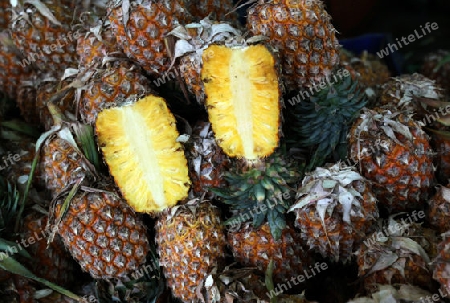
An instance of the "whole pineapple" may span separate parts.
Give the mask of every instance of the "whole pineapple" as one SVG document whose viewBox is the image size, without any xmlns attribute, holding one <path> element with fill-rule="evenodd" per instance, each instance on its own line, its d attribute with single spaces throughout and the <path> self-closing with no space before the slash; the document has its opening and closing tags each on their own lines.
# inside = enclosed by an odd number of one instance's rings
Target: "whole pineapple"
<svg viewBox="0 0 450 303">
<path fill-rule="evenodd" d="M 339 62 L 339 45 L 331 19 L 325 9 L 322 0 L 260 0 L 248 10 L 247 27 L 253 35 L 262 35 L 267 37 L 269 42 L 281 55 L 283 74 L 283 81 L 288 91 L 295 90 L 303 86 L 310 86 L 321 81 L 330 76 L 333 69 Z"/>
<path fill-rule="evenodd" d="M 434 183 L 434 169 L 432 161 L 433 152 L 430 147 L 428 135 L 422 130 L 420 123 L 413 120 L 411 116 L 402 112 L 394 112 L 385 109 L 365 110 L 355 122 L 352 127 L 349 134 L 349 157 L 356 162 L 361 174 L 373 183 L 373 190 L 379 203 L 390 211 L 398 210 L 399 211 L 417 207 L 424 204 Z"/>
<path fill-rule="evenodd" d="M 184 302 L 194 302 L 197 298 L 197 287 L 198 289 L 213 269 L 221 268 L 225 253 L 226 239 L 218 208 L 212 205 L 209 201 L 196 198 L 184 204 L 172 207 L 163 212 L 158 219 L 156 226 L 156 240 L 161 264 L 165 276 L 174 296 L 180 299 Z"/>
<path fill-rule="evenodd" d="M 434 286 L 431 276 L 431 270 L 429 266 L 430 261 L 430 257 L 423 247 L 415 240 L 416 236 L 414 229 L 408 230 L 412 224 L 406 221 L 395 220 L 392 215 L 377 231 L 369 235 L 356 253 L 358 268 L 358 275 L 363 279 L 364 287 L 367 291 L 373 291 L 377 285 L 384 284 L 392 285 L 399 284 L 409 284 L 432 291 Z"/>
<path fill-rule="evenodd" d="M 149 247 L 146 228 L 142 220 L 125 201 L 115 191 L 112 186 L 106 182 L 98 184 L 93 188 L 83 188 L 76 190 L 74 194 L 65 192 L 57 198 L 52 206 L 49 223 L 52 231 L 57 232 L 61 237 L 66 247 L 84 271 L 88 272 L 93 278 L 98 279 L 120 278 L 136 271 L 144 264 Z"/>
<path fill-rule="evenodd" d="M 349 261 L 356 250 L 368 233 L 374 230 L 374 224 L 379 216 L 376 199 L 371 189 L 371 185 L 352 167 L 345 167 L 341 168 L 339 163 L 324 168 L 319 167 L 314 171 L 307 174 L 299 186 L 296 196 L 296 202 L 288 209 L 296 214 L 295 226 L 301 230 L 302 239 L 311 248 L 323 256 L 336 262 L 340 261 L 345 262 Z"/>
<path fill-rule="evenodd" d="M 174 0 L 146 0 L 142 1 L 134 0 L 129 1 L 129 5 L 123 6 L 121 1 L 113 1 L 111 0 L 108 5 L 108 14 L 112 30 L 117 39 L 117 43 L 122 46 L 124 51 L 127 56 L 137 61 L 150 75 L 159 76 L 168 69 L 171 63 L 171 49 L 166 45 L 165 36 L 174 28 L 180 24 L 187 22 L 190 18 L 189 14 L 184 6 L 184 1 Z"/>
<path fill-rule="evenodd" d="M 100 112 L 95 123 L 95 127 L 99 146 L 111 173 L 124 198 L 138 212 L 156 213 L 174 205 L 188 196 L 188 192 L 191 182 L 189 178 L 187 161 L 181 144 L 178 140 L 179 134 L 176 128 L 176 120 L 168 108 L 164 99 L 153 95 L 149 95 L 141 99 L 137 100 L 116 101 L 115 105 Z"/>
<path fill-rule="evenodd" d="M 68 1 L 54 0 L 43 0 L 22 4 L 19 3 L 14 9 L 14 16 L 10 26 L 12 37 L 16 46 L 21 52 L 27 56 L 28 61 L 33 62 L 40 71 L 49 73 L 57 77 L 62 76 L 66 68 L 77 68 L 76 41 L 78 37 L 78 32 L 72 32 L 70 27 L 74 18 L 72 9 L 67 5 Z"/>
</svg>

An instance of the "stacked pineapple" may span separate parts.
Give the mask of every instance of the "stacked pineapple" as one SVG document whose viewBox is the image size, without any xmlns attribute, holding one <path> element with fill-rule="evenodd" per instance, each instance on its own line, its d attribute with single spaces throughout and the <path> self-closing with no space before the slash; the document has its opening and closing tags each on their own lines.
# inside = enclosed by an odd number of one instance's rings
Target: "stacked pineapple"
<svg viewBox="0 0 450 303">
<path fill-rule="evenodd" d="M 417 119 L 446 104 L 433 84 L 419 76 L 397 78 L 386 84 L 379 100 L 380 108 L 368 109 L 367 87 L 378 90 L 388 77 L 388 70 L 363 53 L 358 66 L 345 61 L 339 66 L 339 46 L 331 20 L 321 0 L 260 0 L 248 9 L 247 35 L 239 28 L 231 0 L 209 1 L 199 10 L 198 1 L 138 0 L 82 1 L 44 0 L 18 2 L 2 20 L 8 23 L 11 34 L 4 34 L 1 61 L 8 75 L 0 77 L 1 90 L 18 105 L 22 118 L 34 125 L 23 129 L 41 132 L 36 143 L 19 144 L 22 137 L 4 129 L 1 152 L 18 151 L 24 162 L 1 172 L 27 196 L 17 216 L 24 236 L 45 228 L 48 239 L 28 251 L 41 261 L 38 265 L 22 260 L 37 275 L 68 287 L 75 275 L 91 278 L 97 288 L 89 293 L 74 289 L 101 302 L 172 302 L 174 298 L 187 302 L 269 302 L 274 294 L 282 302 L 307 302 L 309 298 L 344 302 L 355 295 L 316 294 L 311 289 L 329 279 L 314 267 L 321 261 L 335 270 L 343 268 L 356 279 L 359 272 L 367 296 L 377 297 L 379 289 L 399 299 L 404 289 L 426 294 L 415 285 L 434 292 L 438 282 L 447 286 L 446 271 L 448 236 L 436 247 L 427 242 L 425 229 L 413 234 L 400 233 L 367 247 L 365 240 L 377 229 L 377 219 L 403 211 L 423 210 L 428 198 L 434 195 L 435 173 L 429 133 L 445 130 L 445 116 L 428 129 Z M 429 223 L 436 230 L 447 232 L 448 190 L 441 188 L 429 202 Z M 27 279 L 25 283 L 13 283 L 24 302 L 67 302 L 68 297 L 83 301 L 75 295 L 41 297 Z M 298 102 L 286 104 L 282 100 L 294 92 L 306 92 Z M 357 76 L 336 78 L 344 68 L 357 69 Z M 338 289 L 348 281 L 344 279 L 325 285 L 328 292 Z M 380 270 L 372 268 L 377 257 L 391 262 Z M 293 279 L 304 273 L 307 278 L 294 285 Z M 396 282 L 416 284 L 412 287 L 389 285 Z M 167 86 L 159 87 L 160 79 L 170 80 Z M 2 100 L 0 114 L 9 109 Z M 74 272 L 73 276 L 58 276 L 64 272 Z M 395 105 L 408 103 L 401 111 Z M 4 127 L 15 127 L 7 121 Z"/>
</svg>

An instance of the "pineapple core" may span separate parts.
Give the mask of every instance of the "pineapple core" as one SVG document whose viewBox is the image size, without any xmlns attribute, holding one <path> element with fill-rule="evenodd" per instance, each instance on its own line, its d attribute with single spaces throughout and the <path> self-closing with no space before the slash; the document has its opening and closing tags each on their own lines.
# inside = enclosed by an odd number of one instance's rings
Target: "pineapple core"
<svg viewBox="0 0 450 303">
<path fill-rule="evenodd" d="M 231 48 L 226 46 L 212 45 L 203 52 L 203 66 L 201 75 L 207 97 L 206 102 L 209 118 L 218 143 L 227 155 L 231 157 L 243 158 L 247 160 L 254 160 L 271 155 L 278 145 L 280 116 L 279 96 L 279 85 L 274 58 L 267 48 L 261 45 Z"/>
<path fill-rule="evenodd" d="M 176 141 L 179 135 L 177 131 L 174 118 L 163 99 L 155 96 L 148 96 L 133 104 L 104 110 L 99 114 L 96 123 L 96 128 L 99 144 L 111 173 L 127 202 L 138 212 L 154 213 L 175 205 L 178 201 L 187 197 L 190 183 L 187 164 L 181 144 Z"/>
</svg>

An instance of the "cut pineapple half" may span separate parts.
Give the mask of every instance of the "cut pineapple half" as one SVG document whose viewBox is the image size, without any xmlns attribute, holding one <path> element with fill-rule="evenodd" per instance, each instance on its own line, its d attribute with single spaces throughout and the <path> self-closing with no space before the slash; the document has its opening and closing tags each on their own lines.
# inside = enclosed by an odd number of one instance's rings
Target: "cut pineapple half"
<svg viewBox="0 0 450 303">
<path fill-rule="evenodd" d="M 180 136 L 177 131 L 175 118 L 169 110 L 164 99 L 154 96 L 148 96 L 138 101 L 125 106 L 106 109 L 99 114 L 96 123 L 96 128 L 99 144 L 111 173 L 127 202 L 138 212 L 155 213 L 174 205 L 179 201 L 187 197 L 190 184 L 187 162 L 181 144 L 175 140 Z"/>
<path fill-rule="evenodd" d="M 231 48 L 226 46 L 212 45 L 205 50 L 202 55 L 203 65 L 201 75 L 206 95 L 206 105 L 210 121 L 218 143 L 227 155 L 231 157 L 243 158 L 247 160 L 254 160 L 271 155 L 278 145 L 279 139 L 280 109 L 280 96 L 278 78 L 274 57 L 264 45 L 257 45 Z"/>
</svg>

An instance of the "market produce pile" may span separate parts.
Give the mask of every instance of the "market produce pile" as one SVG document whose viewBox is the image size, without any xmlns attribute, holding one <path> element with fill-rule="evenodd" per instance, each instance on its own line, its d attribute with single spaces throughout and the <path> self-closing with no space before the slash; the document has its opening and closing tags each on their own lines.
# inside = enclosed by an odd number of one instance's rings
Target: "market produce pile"
<svg viewBox="0 0 450 303">
<path fill-rule="evenodd" d="M 252 2 L 242 25 L 232 0 L 21 0 L 0 2 L 0 93 L 0 302 L 221 302 L 331 302 L 417 302 L 438 296 L 442 303 L 450 292 L 450 160 L 450 63 L 449 52 L 440 50 L 424 58 L 422 72 L 394 77 L 382 60 L 366 51 L 357 55 L 343 49 L 324 5 L 320 0 L 261 0 Z"/>
</svg>

